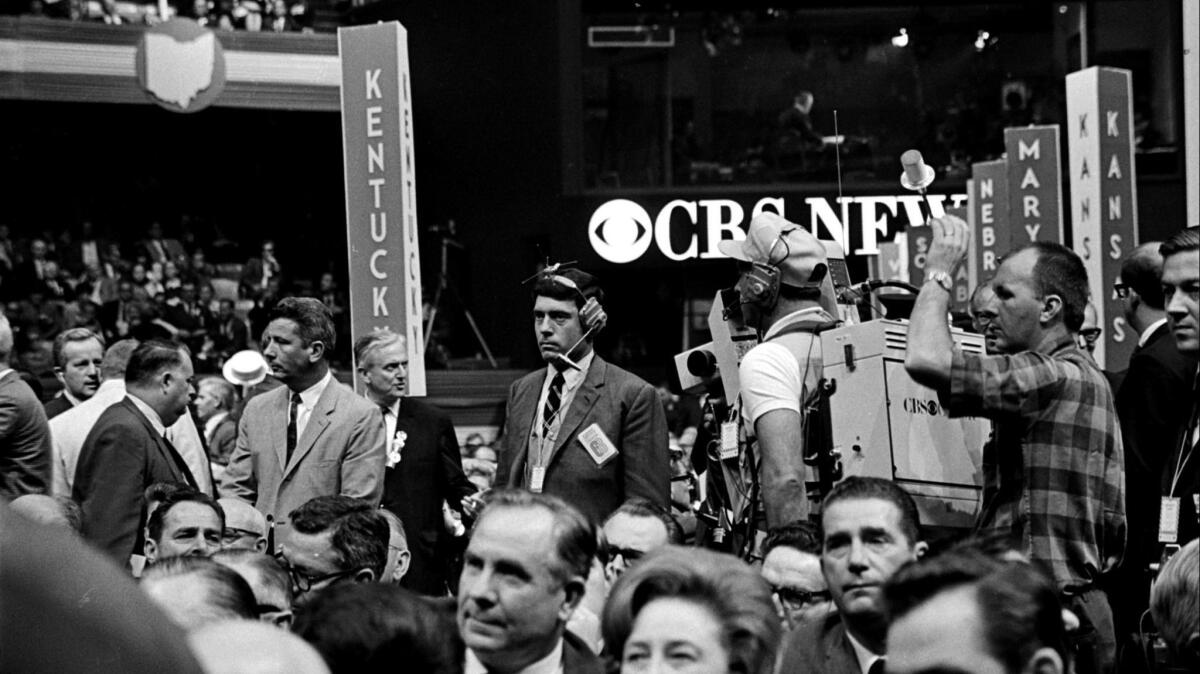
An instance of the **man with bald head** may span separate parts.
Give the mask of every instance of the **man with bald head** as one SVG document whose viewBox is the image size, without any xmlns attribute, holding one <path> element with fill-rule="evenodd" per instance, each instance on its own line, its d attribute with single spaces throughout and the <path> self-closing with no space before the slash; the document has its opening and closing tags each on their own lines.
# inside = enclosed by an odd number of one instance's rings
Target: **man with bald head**
<svg viewBox="0 0 1200 674">
<path fill-rule="evenodd" d="M 328 674 L 329 670 L 319 653 L 298 636 L 251 620 L 227 620 L 209 624 L 189 633 L 188 641 L 194 654 L 208 674 L 242 674 L 249 671 L 258 674 Z"/>
<path fill-rule="evenodd" d="M 217 500 L 225 514 L 225 522 L 221 546 L 223 550 L 249 550 L 261 553 L 266 553 L 268 542 L 268 525 L 264 515 L 247 502 L 233 498 L 222 498 Z"/>
<path fill-rule="evenodd" d="M 82 524 L 80 510 L 78 504 L 65 497 L 53 497 L 43 494 L 27 494 L 14 500 L 9 504 L 12 511 L 20 514 L 30 520 L 39 524 L 66 528 L 76 533 L 80 532 Z"/>
</svg>

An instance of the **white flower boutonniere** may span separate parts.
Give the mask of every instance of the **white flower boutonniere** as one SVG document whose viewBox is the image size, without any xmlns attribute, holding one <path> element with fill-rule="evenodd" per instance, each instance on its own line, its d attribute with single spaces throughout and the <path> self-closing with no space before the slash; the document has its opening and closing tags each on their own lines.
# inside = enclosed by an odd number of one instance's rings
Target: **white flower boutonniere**
<svg viewBox="0 0 1200 674">
<path fill-rule="evenodd" d="M 388 454 L 386 468 L 392 468 L 401 462 L 401 451 L 406 443 L 407 433 L 399 429 L 395 434 Z"/>
</svg>

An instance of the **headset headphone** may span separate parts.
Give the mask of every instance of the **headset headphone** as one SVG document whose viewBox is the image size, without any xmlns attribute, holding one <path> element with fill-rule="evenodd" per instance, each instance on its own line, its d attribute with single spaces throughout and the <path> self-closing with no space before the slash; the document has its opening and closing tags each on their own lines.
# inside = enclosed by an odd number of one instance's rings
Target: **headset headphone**
<svg viewBox="0 0 1200 674">
<path fill-rule="evenodd" d="M 741 293 L 741 302 L 745 304 L 754 304 L 767 309 L 774 307 L 777 302 L 782 282 L 780 265 L 791 255 L 790 246 L 784 237 L 799 228 L 793 226 L 783 229 L 772 244 L 767 254 L 767 260 L 763 262 L 752 261 L 748 270 L 744 272 Z M 795 287 L 820 289 L 822 280 L 827 270 L 826 264 L 818 264 L 813 270 L 808 282 L 801 284 Z M 772 262 L 773 252 L 781 243 L 784 247 L 784 254 L 778 261 Z"/>
<path fill-rule="evenodd" d="M 788 228 L 781 231 L 768 251 L 766 262 L 750 261 L 751 267 L 744 273 L 741 294 L 742 303 L 754 304 L 768 308 L 774 306 L 777 301 L 781 282 L 781 271 L 778 265 L 790 255 L 790 247 L 784 238 L 793 228 Z M 785 247 L 785 252 L 778 262 L 771 262 L 774 251 L 781 243 Z"/>
<path fill-rule="evenodd" d="M 606 323 L 607 316 L 599 301 L 584 294 L 575 281 L 557 272 L 565 266 L 572 263 L 556 263 L 548 266 L 524 282 L 535 280 L 547 280 L 553 283 L 573 290 L 578 296 L 582 303 L 579 309 L 579 314 L 582 327 L 586 331 L 599 332 Z"/>
</svg>

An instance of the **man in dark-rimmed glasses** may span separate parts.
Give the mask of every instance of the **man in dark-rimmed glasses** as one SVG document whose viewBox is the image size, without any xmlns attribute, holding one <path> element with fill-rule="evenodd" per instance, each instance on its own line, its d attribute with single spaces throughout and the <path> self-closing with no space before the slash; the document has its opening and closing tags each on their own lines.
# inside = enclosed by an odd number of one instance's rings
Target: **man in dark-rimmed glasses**
<svg viewBox="0 0 1200 674">
<path fill-rule="evenodd" d="M 683 536 L 679 525 L 668 512 L 645 499 L 632 499 L 621 506 L 605 521 L 602 530 L 605 543 L 600 553 L 605 566 L 605 576 L 610 583 L 615 582 L 623 572 L 651 551 L 669 544 L 682 544 Z"/>
<path fill-rule="evenodd" d="M 764 579 L 771 585 L 777 609 L 786 627 L 790 629 L 806 618 L 815 618 L 823 615 L 831 610 L 830 596 L 821 568 L 821 538 L 815 527 L 807 522 L 797 521 L 771 530 L 762 543 L 763 562 L 761 571 Z"/>
<path fill-rule="evenodd" d="M 263 553 L 267 551 L 268 535 L 268 528 L 265 516 L 251 505 L 238 499 L 223 498 L 218 500 L 225 513 L 225 523 L 221 546 L 222 550 L 241 549 Z"/>
<path fill-rule="evenodd" d="M 382 575 L 386 564 L 389 530 L 387 522 L 371 504 L 355 498 L 343 496 L 320 496 L 309 501 L 289 514 L 290 528 L 282 542 L 279 560 L 288 572 L 291 580 L 295 606 L 302 606 L 318 591 L 340 582 L 373 582 Z"/>
</svg>

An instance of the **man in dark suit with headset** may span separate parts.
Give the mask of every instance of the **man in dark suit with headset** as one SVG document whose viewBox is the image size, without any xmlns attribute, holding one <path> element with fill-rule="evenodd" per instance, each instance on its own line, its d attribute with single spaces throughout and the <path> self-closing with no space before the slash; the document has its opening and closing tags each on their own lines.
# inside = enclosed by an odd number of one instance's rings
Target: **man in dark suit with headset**
<svg viewBox="0 0 1200 674">
<path fill-rule="evenodd" d="M 496 486 L 520 487 L 561 497 L 598 524 L 627 500 L 640 496 L 664 508 L 669 508 L 670 478 L 667 425 L 664 411 L 654 388 L 638 377 L 605 361 L 593 352 L 592 339 L 607 319 L 601 305 L 604 294 L 592 274 L 554 265 L 535 276 L 533 318 L 535 333 L 546 367 L 517 380 L 509 391 Z"/>
<path fill-rule="evenodd" d="M 739 366 L 741 413 L 747 438 L 755 440 L 763 505 L 767 527 L 776 527 L 808 517 L 809 512 L 803 456 L 814 450 L 804 446 L 805 406 L 817 393 L 823 370 L 821 344 L 817 332 L 836 323 L 821 303 L 823 282 L 829 276 L 826 250 L 812 234 L 775 213 L 763 212 L 752 220 L 745 241 L 720 241 L 720 252 L 739 261 L 741 275 L 737 286 L 745 324 L 758 330 L 763 340 L 746 354 Z"/>
</svg>

